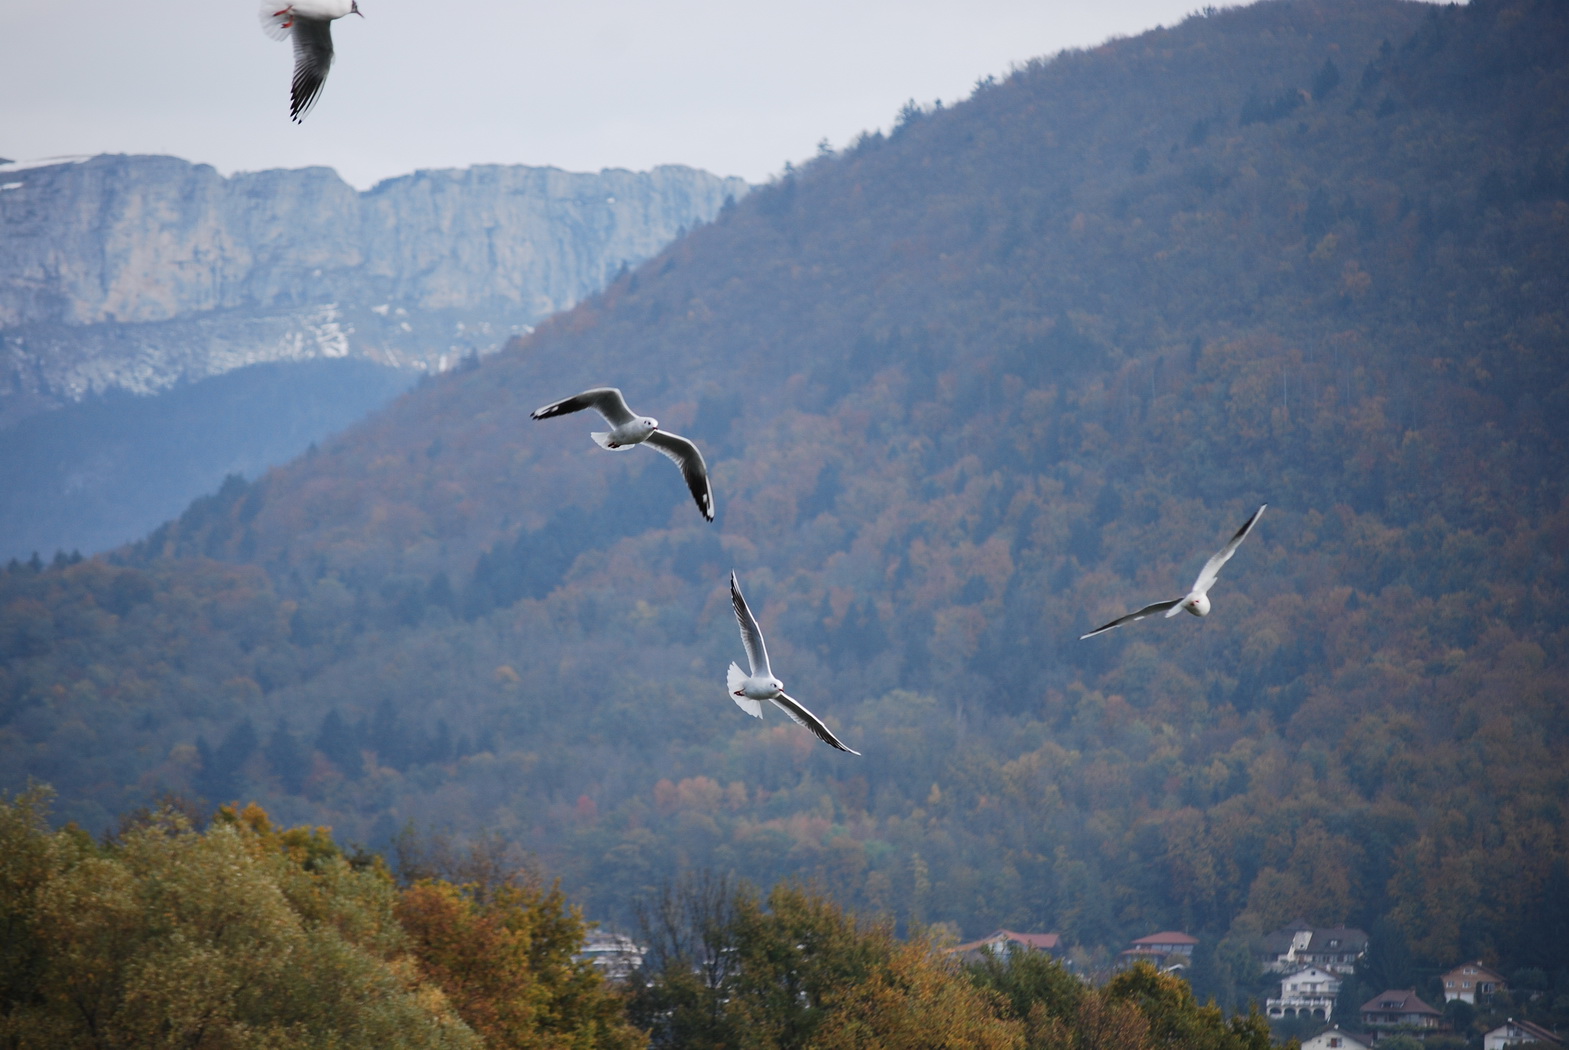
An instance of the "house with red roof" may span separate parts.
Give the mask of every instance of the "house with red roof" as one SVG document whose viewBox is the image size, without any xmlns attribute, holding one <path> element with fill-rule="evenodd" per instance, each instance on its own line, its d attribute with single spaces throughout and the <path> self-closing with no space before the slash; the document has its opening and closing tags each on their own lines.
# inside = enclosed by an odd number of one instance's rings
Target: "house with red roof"
<svg viewBox="0 0 1569 1050">
<path fill-rule="evenodd" d="M 985 950 L 1004 957 L 1014 951 L 1043 951 L 1053 955 L 1059 954 L 1063 947 L 1059 935 L 1054 933 L 1022 933 L 1000 928 L 986 937 L 950 948 L 947 953 L 967 959 L 977 959 Z"/>
<path fill-rule="evenodd" d="M 1195 946 L 1199 943 L 1197 939 L 1185 933 L 1176 931 L 1164 931 L 1131 941 L 1131 946 L 1119 954 L 1119 968 L 1126 969 L 1141 961 L 1148 961 L 1158 969 L 1167 972 L 1184 969 L 1190 964 Z"/>
</svg>

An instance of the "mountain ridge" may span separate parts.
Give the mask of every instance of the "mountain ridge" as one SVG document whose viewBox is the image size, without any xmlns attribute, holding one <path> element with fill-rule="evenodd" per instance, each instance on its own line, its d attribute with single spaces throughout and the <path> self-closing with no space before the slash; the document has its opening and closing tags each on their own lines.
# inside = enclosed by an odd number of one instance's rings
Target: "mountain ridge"
<svg viewBox="0 0 1569 1050">
<path fill-rule="evenodd" d="M 437 370 L 476 348 L 490 351 L 506 337 L 603 286 L 620 269 L 649 256 L 682 229 L 711 219 L 725 201 L 745 194 L 746 183 L 672 165 L 639 174 L 611 168 L 594 175 L 503 165 L 421 171 L 358 192 L 325 168 L 240 173 L 224 178 L 209 166 L 169 157 L 107 156 L 16 171 L 0 196 L 0 329 L 8 366 L 0 376 L 0 405 L 49 404 L 116 387 L 142 393 L 258 361 L 358 355 L 397 367 Z"/>
</svg>

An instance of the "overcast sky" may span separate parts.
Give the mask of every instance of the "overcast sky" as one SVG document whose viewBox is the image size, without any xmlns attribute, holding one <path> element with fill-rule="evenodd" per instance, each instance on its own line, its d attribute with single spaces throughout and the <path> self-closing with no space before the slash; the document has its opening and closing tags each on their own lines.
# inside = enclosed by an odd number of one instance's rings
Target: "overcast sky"
<svg viewBox="0 0 1569 1050">
<path fill-rule="evenodd" d="M 287 118 L 292 49 L 263 35 L 253 0 L 46 0 L 6 4 L 0 63 L 0 155 L 14 160 L 108 152 L 169 154 L 212 164 L 224 172 L 327 164 L 360 188 L 415 169 L 495 162 L 555 166 L 576 171 L 682 163 L 759 182 L 814 153 L 820 139 L 840 148 L 863 130 L 887 129 L 904 101 L 960 100 L 986 74 L 1005 75 L 1012 63 L 1179 21 L 1203 0 L 797 0 L 787 3 L 727 0 L 572 0 L 561 2 L 360 0 L 365 16 L 333 24 L 338 60 L 316 108 L 299 127 Z"/>
</svg>

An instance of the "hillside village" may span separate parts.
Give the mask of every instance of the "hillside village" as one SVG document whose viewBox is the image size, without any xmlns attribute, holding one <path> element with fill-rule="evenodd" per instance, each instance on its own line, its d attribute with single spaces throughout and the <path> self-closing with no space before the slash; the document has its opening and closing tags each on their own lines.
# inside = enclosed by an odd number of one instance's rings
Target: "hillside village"
<svg viewBox="0 0 1569 1050">
<path fill-rule="evenodd" d="M 1465 1046 L 1494 1050 L 1526 1044 L 1541 1044 L 1541 1050 L 1556 1050 L 1569 1044 L 1554 1026 L 1563 1026 L 1569 998 L 1540 987 L 1540 972 L 1521 971 L 1522 987 L 1511 989 L 1508 978 L 1479 961 L 1464 962 L 1419 982 L 1423 988 L 1387 988 L 1368 998 L 1358 994 L 1372 976 L 1366 965 L 1372 945 L 1367 932 L 1349 926 L 1317 927 L 1299 919 L 1260 938 L 1253 958 L 1258 966 L 1260 995 L 1253 1003 L 1269 1020 L 1280 1042 L 1296 1037 L 1304 1050 L 1411 1050 L 1412 1044 L 1452 1049 Z M 1162 931 L 1135 939 L 1115 956 L 1114 970 L 1122 971 L 1144 962 L 1162 972 L 1185 976 L 1191 971 L 1199 939 L 1180 931 Z M 989 935 L 948 949 L 950 955 L 973 963 L 987 953 L 1003 958 L 1022 952 L 1046 952 L 1072 967 L 1086 956 L 1074 953 L 1062 937 L 1054 933 L 1028 933 L 1000 929 Z M 1104 979 L 1107 975 L 1083 971 L 1085 980 Z"/>
</svg>

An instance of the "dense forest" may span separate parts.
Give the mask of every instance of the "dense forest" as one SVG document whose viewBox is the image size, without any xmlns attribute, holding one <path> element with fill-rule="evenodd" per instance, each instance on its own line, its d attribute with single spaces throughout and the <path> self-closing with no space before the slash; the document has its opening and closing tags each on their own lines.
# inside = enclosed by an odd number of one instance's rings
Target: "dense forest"
<svg viewBox="0 0 1569 1050">
<path fill-rule="evenodd" d="M 635 902 L 683 870 L 705 869 L 766 887 L 793 877 L 830 887 L 836 906 L 911 931 L 1055 930 L 1095 965 L 1135 936 L 1181 928 L 1199 937 L 1193 986 L 1230 1007 L 1260 990 L 1253 948 L 1262 933 L 1296 918 L 1373 930 L 1385 979 L 1416 983 L 1465 958 L 1543 975 L 1535 1009 L 1569 1011 L 1569 617 L 1568 413 L 1569 8 L 1549 0 L 1483 0 L 1447 7 L 1379 0 L 1279 0 L 1032 62 L 956 104 L 907 105 L 894 129 L 800 164 L 505 352 L 423 385 L 315 453 L 249 482 L 237 477 L 140 543 L 103 559 L 19 564 L 0 574 L 0 784 L 53 783 L 61 816 L 95 830 L 168 791 L 213 805 L 236 801 L 382 849 L 404 828 L 498 834 L 530 852 L 590 917 L 631 925 Z M 719 520 L 705 525 L 666 461 L 594 448 L 584 417 L 530 423 L 528 409 L 604 383 L 704 448 L 715 482 Z M 747 719 L 723 693 L 725 665 L 742 657 L 724 581 L 738 571 L 783 680 L 863 758 L 836 753 L 781 718 Z M 1179 590 L 1259 503 L 1270 508 L 1220 579 L 1209 618 L 1151 619 L 1081 642 L 1093 626 Z"/>
<path fill-rule="evenodd" d="M 641 1050 L 647 1048 L 782 1050 L 795 1047 L 978 1050 L 1267 1050 L 1270 1030 L 1258 1014 L 1231 1017 L 1197 1002 L 1185 982 L 1144 965 L 1095 990 L 1045 954 L 959 965 L 926 940 L 898 941 L 887 923 L 860 923 L 821 895 L 783 883 L 766 896 L 723 880 L 683 881 L 648 901 L 650 938 L 658 947 L 639 981 L 610 983 L 579 955 L 585 927 L 561 896 L 484 844 L 444 854 L 450 879 L 416 867 L 395 875 L 380 855 L 343 851 L 324 828 L 277 828 L 262 809 L 222 807 L 205 830 L 169 805 L 133 814 L 100 842 L 73 825 L 52 833 L 46 825 L 47 793 L 36 789 L 0 805 L 0 1041 L 16 1050 L 188 1047 L 197 1050 L 324 1047 L 429 1050 Z"/>
</svg>

